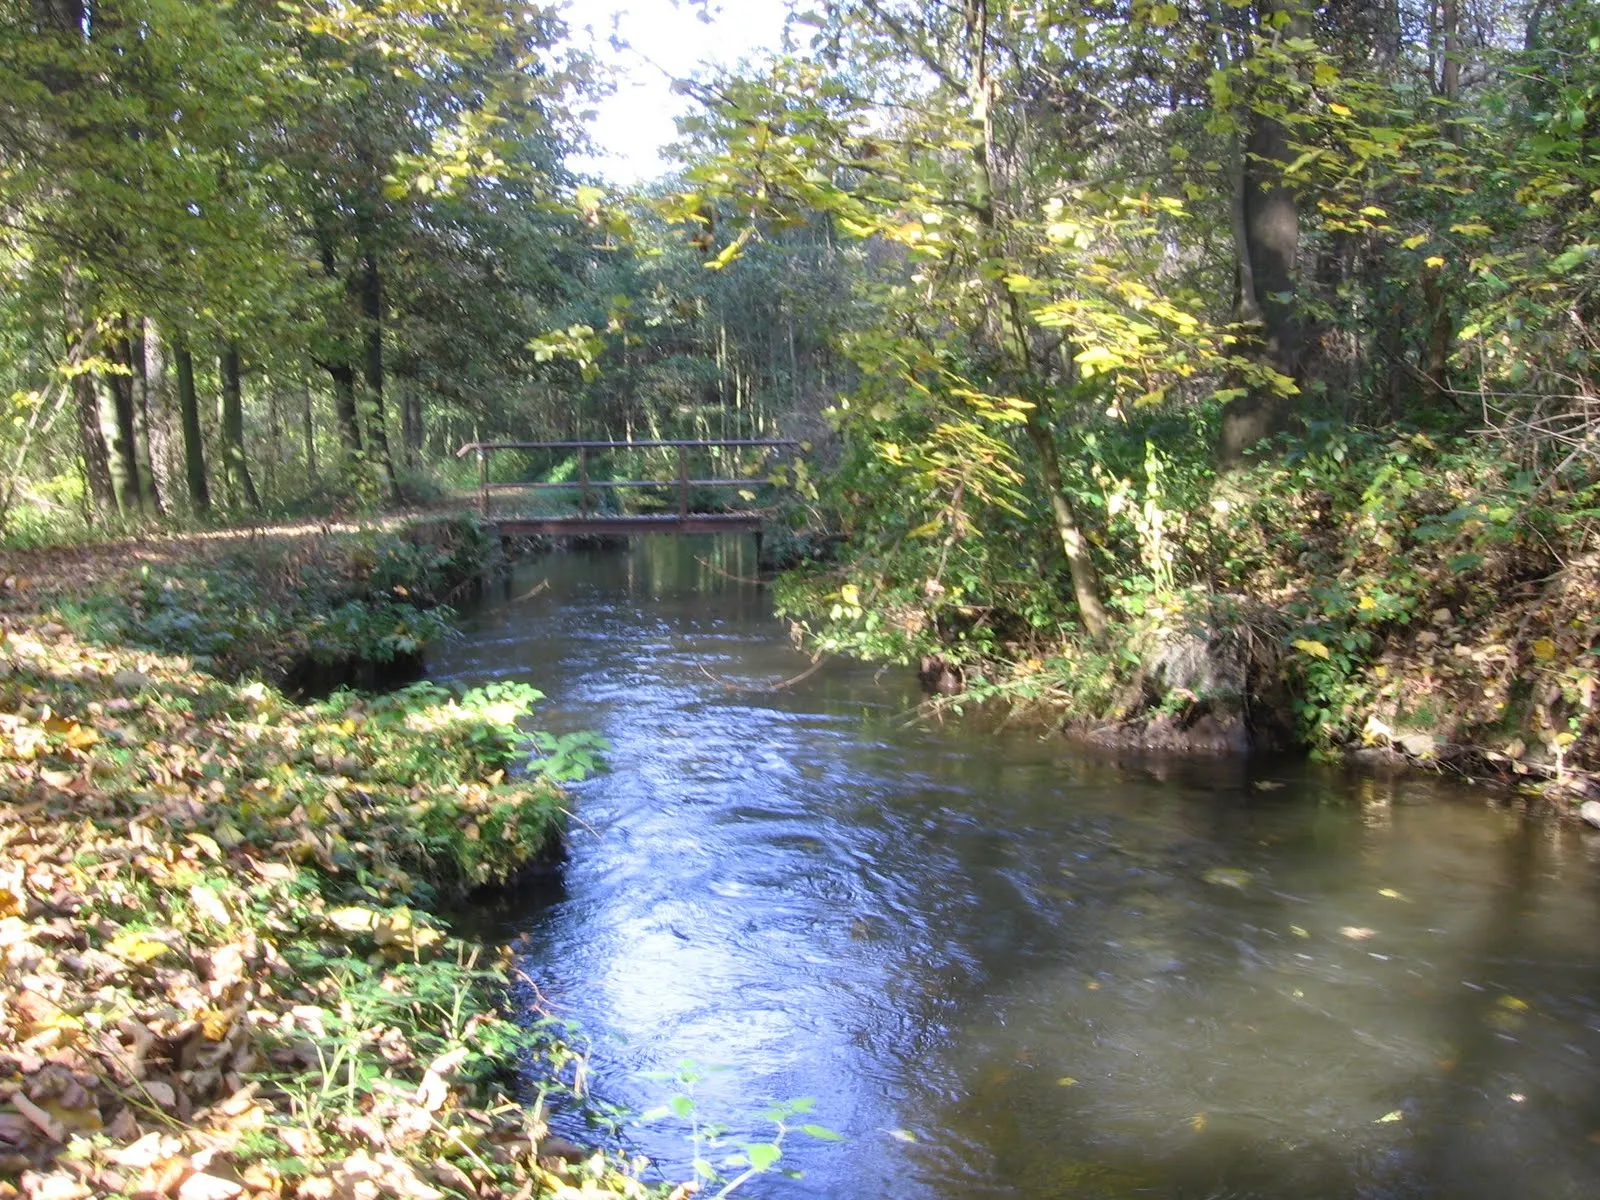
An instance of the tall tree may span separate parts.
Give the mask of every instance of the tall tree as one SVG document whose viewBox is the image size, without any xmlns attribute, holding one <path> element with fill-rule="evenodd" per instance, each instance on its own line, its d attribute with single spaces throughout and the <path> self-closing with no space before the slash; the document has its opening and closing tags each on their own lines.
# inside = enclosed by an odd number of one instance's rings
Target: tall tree
<svg viewBox="0 0 1600 1200">
<path fill-rule="evenodd" d="M 221 390 L 219 419 L 224 465 L 224 478 L 227 484 L 230 504 L 237 504 L 240 498 L 253 509 L 260 510 L 262 506 L 250 473 L 244 436 L 241 357 L 237 343 L 229 339 L 225 344 L 220 357 Z"/>
<path fill-rule="evenodd" d="M 186 338 L 180 332 L 173 340 L 173 350 L 182 434 L 186 479 L 190 500 L 196 511 L 203 514 L 210 510 L 210 497 L 205 464 L 204 448 L 192 354 Z"/>
</svg>

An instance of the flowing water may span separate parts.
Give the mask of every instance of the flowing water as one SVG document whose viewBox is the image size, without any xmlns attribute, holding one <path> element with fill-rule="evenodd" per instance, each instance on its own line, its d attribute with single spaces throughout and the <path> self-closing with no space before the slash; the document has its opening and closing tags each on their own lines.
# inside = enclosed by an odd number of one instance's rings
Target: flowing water
<svg viewBox="0 0 1600 1200">
<path fill-rule="evenodd" d="M 520 567 L 504 601 L 487 605 L 433 664 L 436 678 L 526 680 L 550 695 L 539 723 L 555 730 L 595 728 L 611 740 L 610 771 L 576 788 L 571 855 L 560 886 L 525 896 L 493 917 L 554 1011 L 580 1021 L 592 1039 L 597 1090 L 642 1111 L 675 1092 L 652 1075 L 691 1059 L 705 1071 L 695 1103 L 735 1139 L 765 1140 L 767 1101 L 814 1097 L 812 1120 L 845 1135 L 838 1143 L 791 1135 L 780 1165 L 804 1172 L 798 1181 L 764 1175 L 740 1193 L 780 1198 L 1173 1197 L 1595 1197 L 1600 1189 L 1600 837 L 1519 816 L 1477 790 L 1415 778 L 1384 781 L 1284 761 L 1112 759 L 982 717 L 922 722 L 910 673 L 834 661 L 785 690 L 771 687 L 806 670 L 757 586 L 748 541 L 640 539 L 631 550 L 548 556 Z M 631 1136 L 668 1176 L 683 1177 L 690 1155 L 686 1123 L 663 1118 Z"/>
</svg>

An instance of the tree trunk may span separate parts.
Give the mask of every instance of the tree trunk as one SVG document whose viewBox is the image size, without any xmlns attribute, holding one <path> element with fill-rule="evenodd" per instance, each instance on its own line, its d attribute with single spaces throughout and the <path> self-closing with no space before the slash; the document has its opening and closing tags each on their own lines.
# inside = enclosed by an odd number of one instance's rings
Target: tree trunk
<svg viewBox="0 0 1600 1200">
<path fill-rule="evenodd" d="M 302 404 L 301 417 L 306 473 L 306 482 L 309 487 L 315 487 L 318 481 L 318 472 L 314 417 L 312 398 L 309 382 L 302 373 L 301 380 L 301 392 Z"/>
<path fill-rule="evenodd" d="M 1068 566 L 1075 597 L 1085 629 L 1092 637 L 1099 638 L 1107 626 L 1107 617 L 1100 595 L 1100 581 L 1073 509 L 1066 493 L 1047 407 L 1041 401 L 1028 413 L 1027 432 L 1039 461 L 1041 478 L 1049 501 L 1054 529 Z"/>
<path fill-rule="evenodd" d="M 113 442 L 114 457 L 113 476 L 119 488 L 119 500 L 124 513 L 144 508 L 137 445 L 132 350 L 130 341 L 123 335 L 113 348 L 113 360 L 122 371 L 108 374 L 107 381 L 113 406 L 115 434 Z"/>
<path fill-rule="evenodd" d="M 174 487 L 174 469 L 171 444 L 171 394 L 166 353 L 156 325 L 147 318 L 143 323 L 140 337 L 143 385 L 139 393 L 139 409 L 142 428 L 142 442 L 147 456 L 144 461 L 151 484 L 154 506 L 160 515 L 167 516 Z"/>
<path fill-rule="evenodd" d="M 228 341 L 221 356 L 222 391 L 221 400 L 221 424 L 225 472 L 230 504 L 236 503 L 236 493 L 242 490 L 245 502 L 258 512 L 262 507 L 249 472 L 244 442 L 240 354 L 236 343 Z"/>
<path fill-rule="evenodd" d="M 269 379 L 267 391 L 268 427 L 268 442 L 265 471 L 266 494 L 279 497 L 277 468 L 283 457 L 282 432 L 277 391 Z"/>
<path fill-rule="evenodd" d="M 1426 387 L 1430 400 L 1449 401 L 1448 359 L 1454 336 L 1454 324 L 1448 291 L 1442 284 L 1440 269 L 1426 266 L 1422 280 L 1423 302 L 1429 317 L 1428 336 L 1423 350 L 1421 372 L 1427 381 Z M 1445 133 L 1459 146 L 1464 138 L 1460 123 L 1455 119 L 1460 89 L 1459 0 L 1442 0 L 1441 19 L 1443 38 L 1443 56 L 1437 92 L 1445 103 Z"/>
<path fill-rule="evenodd" d="M 325 368 L 329 374 L 333 383 L 336 426 L 342 443 L 348 455 L 359 455 L 362 449 L 356 394 L 356 376 L 354 368 L 346 364 L 326 364 Z"/>
<path fill-rule="evenodd" d="M 1262 359 L 1278 373 L 1297 380 L 1301 369 L 1301 333 L 1294 299 L 1299 241 L 1298 206 L 1292 190 L 1282 182 L 1283 168 L 1290 157 L 1287 134 L 1281 123 L 1252 103 L 1241 162 L 1237 163 L 1234 230 L 1241 283 L 1241 315 L 1246 321 L 1259 321 Z M 1287 413 L 1287 399 L 1272 388 L 1256 388 L 1224 405 L 1219 460 L 1224 467 L 1238 466 L 1250 446 L 1282 429 Z M 1304 36 L 1305 16 L 1297 0 L 1264 0 L 1260 9 L 1264 27 L 1280 12 L 1290 14 L 1289 34 Z"/>
<path fill-rule="evenodd" d="M 198 513 L 207 513 L 211 506 L 205 466 L 203 440 L 195 382 L 192 354 L 184 337 L 180 334 L 173 339 L 173 355 L 175 364 L 187 486 L 191 502 Z"/>
<path fill-rule="evenodd" d="M 118 509 L 116 495 L 111 473 L 110 458 L 100 421 L 100 402 L 92 376 L 86 373 L 77 375 L 73 381 L 74 400 L 87 485 L 95 511 L 102 516 L 116 513 Z"/>
<path fill-rule="evenodd" d="M 402 447 L 402 462 L 407 469 L 415 469 L 417 465 L 417 452 L 418 440 L 412 398 L 413 387 L 402 379 L 396 378 L 396 389 L 401 419 Z"/>
<path fill-rule="evenodd" d="M 384 391 L 382 280 L 375 253 L 369 248 L 363 256 L 361 295 L 365 341 L 365 375 L 372 412 L 368 428 L 369 438 L 384 472 L 387 487 L 391 500 L 399 500 L 399 491 L 387 437 Z"/>
<path fill-rule="evenodd" d="M 1025 381 L 1027 393 L 1035 405 L 1029 410 L 1026 431 L 1038 459 L 1041 480 L 1046 490 L 1053 528 L 1067 563 L 1081 621 L 1091 637 L 1100 638 L 1107 624 L 1098 575 L 1074 511 L 1066 493 L 1054 436 L 1054 425 L 1044 387 L 1039 385 L 1023 317 L 1015 295 L 1001 280 L 991 282 L 992 305 L 987 317 L 987 333 L 1002 354 L 1014 361 Z M 970 69 L 966 91 L 979 135 L 971 153 L 974 169 L 972 205 L 983 234 L 983 254 L 1003 262 L 1008 255 L 1000 227 L 1001 214 L 997 209 L 992 87 L 988 74 L 988 0 L 967 0 L 966 16 Z M 1008 329 L 1013 348 L 1007 353 Z"/>
</svg>

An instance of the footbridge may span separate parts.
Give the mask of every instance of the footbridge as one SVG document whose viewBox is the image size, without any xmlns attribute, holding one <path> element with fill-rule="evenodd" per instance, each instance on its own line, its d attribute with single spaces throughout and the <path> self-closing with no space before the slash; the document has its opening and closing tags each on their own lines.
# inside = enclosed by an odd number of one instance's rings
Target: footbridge
<svg viewBox="0 0 1600 1200">
<path fill-rule="evenodd" d="M 473 442 L 462 445 L 456 456 L 476 455 L 478 467 L 477 507 L 482 516 L 496 524 L 502 536 L 543 535 L 560 536 L 760 532 L 779 493 L 772 476 L 801 452 L 801 442 L 784 439 L 698 439 L 680 440 Z"/>
</svg>

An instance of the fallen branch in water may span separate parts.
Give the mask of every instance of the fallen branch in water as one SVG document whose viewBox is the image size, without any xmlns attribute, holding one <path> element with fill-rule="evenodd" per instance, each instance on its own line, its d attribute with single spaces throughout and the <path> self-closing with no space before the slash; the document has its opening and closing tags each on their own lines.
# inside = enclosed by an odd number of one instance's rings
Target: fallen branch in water
<svg viewBox="0 0 1600 1200">
<path fill-rule="evenodd" d="M 802 682 L 817 672 L 829 660 L 824 656 L 813 661 L 812 665 L 798 675 L 771 685 L 760 687 L 737 684 L 722 678 L 709 671 L 702 663 L 698 669 L 709 679 L 730 691 L 743 691 L 764 694 L 776 693 Z"/>
<path fill-rule="evenodd" d="M 540 594 L 549 588 L 550 582 L 548 577 L 540 582 L 528 591 L 508 602 L 510 604 L 518 604 L 530 599 Z"/>
<path fill-rule="evenodd" d="M 732 581 L 759 586 L 766 586 L 766 581 L 758 577 L 754 578 L 735 575 L 713 564 L 703 557 L 696 556 L 696 562 L 707 569 Z"/>
</svg>

